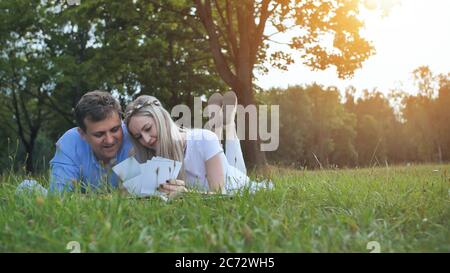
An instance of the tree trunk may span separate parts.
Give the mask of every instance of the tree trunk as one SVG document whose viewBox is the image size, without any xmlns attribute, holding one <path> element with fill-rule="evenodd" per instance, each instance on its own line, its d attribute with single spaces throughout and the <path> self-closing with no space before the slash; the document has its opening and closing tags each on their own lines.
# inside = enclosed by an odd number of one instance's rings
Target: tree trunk
<svg viewBox="0 0 450 273">
<path fill-rule="evenodd" d="M 438 155 L 439 163 L 442 164 L 443 162 L 442 156 L 442 152 L 441 145 L 438 144 Z"/>
<path fill-rule="evenodd" d="M 233 49 L 233 55 L 231 62 L 234 62 L 235 72 L 230 66 L 230 60 L 223 55 L 221 43 L 219 37 L 220 35 L 213 19 L 211 1 L 207 1 L 195 0 L 197 13 L 208 34 L 210 47 L 217 70 L 219 75 L 232 90 L 236 92 L 238 99 L 238 103 L 245 107 L 249 105 L 256 105 L 254 96 L 252 83 L 254 63 L 256 59 L 257 50 L 260 44 L 266 18 L 260 24 L 259 32 L 257 31 L 253 16 L 255 7 L 252 2 L 248 2 L 244 1 L 245 4 L 236 8 L 237 18 L 234 17 L 234 9 L 228 1 L 227 10 L 228 20 L 227 27 L 229 48 Z M 267 164 L 264 152 L 260 151 L 259 140 L 248 140 L 245 138 L 242 144 L 245 161 L 248 169 L 263 167 Z M 249 126 L 249 122 L 259 122 L 255 121 L 244 122 L 248 133 Z M 237 29 L 233 29 L 234 19 L 237 19 Z M 267 12 L 267 5 L 263 5 L 262 12 Z"/>
<path fill-rule="evenodd" d="M 260 149 L 260 140 L 258 135 L 258 140 L 249 140 L 247 135 L 243 141 L 242 139 L 242 145 L 244 157 L 246 164 L 248 170 L 255 169 L 265 168 L 267 164 L 265 153 Z M 249 105 L 256 105 L 256 103 L 251 85 L 249 86 L 245 87 L 240 90 L 236 90 L 237 96 L 239 101 L 238 103 L 245 107 Z M 250 120 L 249 118 L 248 122 L 245 122 L 245 131 L 248 136 L 250 122 L 258 122 L 258 120 Z"/>
<path fill-rule="evenodd" d="M 33 153 L 32 148 L 28 149 L 27 147 L 26 152 L 26 173 L 32 173 L 34 172 L 33 161 Z"/>
<path fill-rule="evenodd" d="M 26 155 L 26 163 L 25 161 L 26 169 L 26 173 L 33 173 L 34 171 L 33 160 L 34 156 L 33 155 L 34 147 L 38 132 L 39 129 L 33 128 L 32 128 L 30 133 L 30 137 L 28 142 L 24 139 L 21 141 L 24 143 Z"/>
<path fill-rule="evenodd" d="M 249 105 L 256 105 L 254 94 L 253 85 L 254 52 L 252 52 L 254 45 L 254 19 L 253 17 L 254 9 L 253 5 L 246 3 L 242 8 L 237 10 L 237 14 L 239 43 L 236 68 L 237 85 L 237 96 L 241 103 L 245 108 Z M 259 169 L 264 168 L 267 164 L 264 151 L 263 153 L 260 148 L 259 134 L 257 134 L 257 140 L 250 140 L 247 136 L 243 142 L 243 149 L 245 161 L 248 169 Z M 258 122 L 258 116 L 256 120 L 248 120 L 245 124 L 247 134 L 248 134 L 251 122 Z"/>
</svg>

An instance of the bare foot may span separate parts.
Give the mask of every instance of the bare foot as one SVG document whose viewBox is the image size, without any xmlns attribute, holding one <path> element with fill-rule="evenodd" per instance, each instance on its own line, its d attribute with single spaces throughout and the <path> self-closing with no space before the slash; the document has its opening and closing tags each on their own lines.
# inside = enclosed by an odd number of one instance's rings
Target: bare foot
<svg viewBox="0 0 450 273">
<path fill-rule="evenodd" d="M 237 108 L 237 97 L 234 91 L 227 91 L 223 96 L 223 100 L 222 105 L 224 120 L 224 125 L 227 125 L 234 124 Z"/>
<path fill-rule="evenodd" d="M 213 93 L 208 100 L 208 105 L 205 109 L 210 119 L 205 125 L 205 129 L 207 129 L 213 132 L 217 135 L 218 139 L 220 140 L 222 139 L 223 125 L 223 115 L 222 110 L 223 96 L 219 93 Z"/>
</svg>

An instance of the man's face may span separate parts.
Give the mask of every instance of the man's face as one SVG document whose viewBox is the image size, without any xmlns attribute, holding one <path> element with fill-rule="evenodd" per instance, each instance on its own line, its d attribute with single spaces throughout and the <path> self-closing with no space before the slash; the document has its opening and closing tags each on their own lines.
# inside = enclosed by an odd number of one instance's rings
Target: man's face
<svg viewBox="0 0 450 273">
<path fill-rule="evenodd" d="M 95 155 L 99 161 L 103 161 L 103 163 L 109 163 L 111 159 L 115 158 L 118 151 L 122 145 L 123 133 L 121 125 L 121 120 L 117 112 L 111 112 L 108 117 L 101 121 L 95 122 L 91 121 L 85 117 L 84 122 L 86 128 L 86 132 L 79 128 L 78 130 L 83 139 L 87 141 L 91 147 Z"/>
</svg>

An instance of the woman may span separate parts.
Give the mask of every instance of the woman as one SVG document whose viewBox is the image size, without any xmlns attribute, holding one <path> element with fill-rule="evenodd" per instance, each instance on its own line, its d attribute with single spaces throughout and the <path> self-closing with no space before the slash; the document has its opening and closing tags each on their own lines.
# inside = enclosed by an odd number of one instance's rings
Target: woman
<svg viewBox="0 0 450 273">
<path fill-rule="evenodd" d="M 159 190 L 168 194 L 170 198 L 180 192 L 187 191 L 186 186 L 203 191 L 226 192 L 238 189 L 245 185 L 250 180 L 247 176 L 239 140 L 237 137 L 234 122 L 234 118 L 236 114 L 237 99 L 234 92 L 227 92 L 223 97 L 219 94 L 214 94 L 209 101 L 211 107 L 217 106 L 225 110 L 225 122 L 221 122 L 224 116 L 220 110 L 220 114 L 214 117 L 212 124 L 219 124 L 215 129 L 218 135 L 209 130 L 201 129 L 184 129 L 177 126 L 168 112 L 155 97 L 143 95 L 139 97 L 127 106 L 125 117 L 126 126 L 134 142 L 137 161 L 143 162 L 155 155 L 179 161 L 183 163 L 178 179 L 169 182 L 160 186 Z M 222 130 L 224 124 L 227 131 L 227 138 L 225 145 L 227 156 L 225 156 L 219 140 Z"/>
</svg>

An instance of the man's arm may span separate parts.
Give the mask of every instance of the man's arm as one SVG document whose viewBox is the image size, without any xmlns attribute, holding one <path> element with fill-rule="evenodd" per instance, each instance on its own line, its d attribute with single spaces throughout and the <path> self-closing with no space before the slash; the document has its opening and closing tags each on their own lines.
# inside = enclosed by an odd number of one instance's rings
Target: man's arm
<svg viewBox="0 0 450 273">
<path fill-rule="evenodd" d="M 80 166 L 74 163 L 73 159 L 62 151 L 57 144 L 57 150 L 54 157 L 50 162 L 51 167 L 50 182 L 50 192 L 58 192 L 73 191 L 73 183 L 81 179 Z"/>
</svg>

